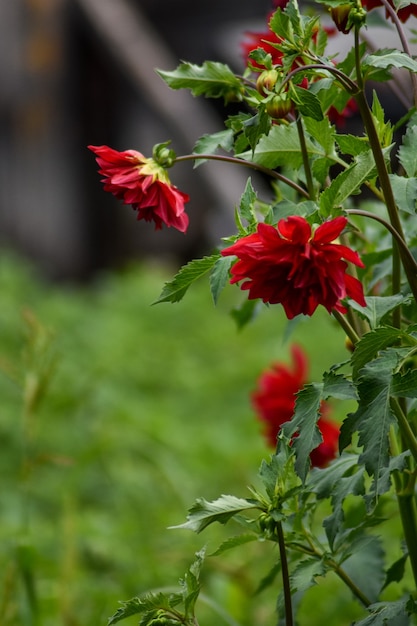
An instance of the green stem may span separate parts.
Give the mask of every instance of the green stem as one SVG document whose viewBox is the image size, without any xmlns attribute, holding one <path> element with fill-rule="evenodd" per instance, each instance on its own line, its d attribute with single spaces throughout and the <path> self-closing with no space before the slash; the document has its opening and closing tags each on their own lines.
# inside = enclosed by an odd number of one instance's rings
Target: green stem
<svg viewBox="0 0 417 626">
<path fill-rule="evenodd" d="M 294 626 L 291 594 L 289 574 L 285 542 L 284 535 L 281 522 L 276 522 L 276 529 L 280 555 L 284 597 L 285 615 L 285 626 Z"/>
<path fill-rule="evenodd" d="M 390 404 L 391 402 L 391 407 L 397 419 L 400 431 L 405 443 L 407 447 L 410 451 L 414 459 L 417 461 L 417 440 L 412 429 L 408 420 L 402 409 L 400 404 L 397 399 L 398 398 L 391 397 Z M 417 550 L 417 543 L 416 548 Z"/>
<path fill-rule="evenodd" d="M 384 195 L 384 199 L 392 226 L 400 238 L 405 242 L 405 237 L 403 231 L 391 185 L 385 159 L 380 143 L 377 131 L 375 127 L 373 117 L 365 97 L 363 91 L 359 91 L 355 96 L 369 140 L 373 154 L 381 188 Z M 399 248 L 401 259 L 411 290 L 416 301 L 417 301 L 417 272 L 415 262 L 411 262 L 410 256 L 409 252 L 405 253 L 404 247 Z"/>
<path fill-rule="evenodd" d="M 175 158 L 175 163 L 191 160 L 210 160 L 221 161 L 243 166 L 263 173 L 282 182 L 291 187 L 307 199 L 311 199 L 309 193 L 295 182 L 276 171 L 256 163 L 235 157 L 225 155 L 205 154 L 191 154 L 187 155 L 183 155 Z"/>
<path fill-rule="evenodd" d="M 362 592 L 348 575 L 345 571 L 337 562 L 332 559 L 329 559 L 325 561 L 331 566 L 333 570 L 337 575 L 349 588 L 357 599 L 366 607 L 370 606 L 372 603 L 370 599 Z"/>
<path fill-rule="evenodd" d="M 351 341 L 354 346 L 358 341 L 359 341 L 360 337 L 343 314 L 336 310 L 332 310 L 332 314 L 344 331 Z"/>
<path fill-rule="evenodd" d="M 300 145 L 302 155 L 304 170 L 306 178 L 307 189 L 308 189 L 310 199 L 313 200 L 315 199 L 315 190 L 310 165 L 304 131 L 302 120 L 300 116 L 297 116 L 296 123 Z"/>
<path fill-rule="evenodd" d="M 398 502 L 400 515 L 404 533 L 404 538 L 406 542 L 411 566 L 416 587 L 417 587 L 417 509 L 414 494 L 406 493 L 397 493 Z"/>
</svg>

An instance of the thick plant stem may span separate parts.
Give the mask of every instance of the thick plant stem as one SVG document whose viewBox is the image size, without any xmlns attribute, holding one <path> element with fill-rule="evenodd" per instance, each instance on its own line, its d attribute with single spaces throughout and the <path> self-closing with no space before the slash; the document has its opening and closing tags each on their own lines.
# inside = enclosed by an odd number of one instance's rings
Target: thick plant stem
<svg viewBox="0 0 417 626">
<path fill-rule="evenodd" d="M 417 440 L 411 427 L 406 415 L 405 415 L 397 398 L 392 397 L 390 403 L 391 403 L 391 407 L 397 419 L 400 432 L 407 447 L 411 454 L 417 463 Z"/>
<path fill-rule="evenodd" d="M 313 200 L 315 199 L 315 192 L 312 174 L 311 171 L 307 148 L 305 138 L 303 125 L 301 117 L 297 116 L 296 122 L 302 156 L 303 161 L 304 171 L 306 178 L 307 189 L 308 189 L 310 199 Z"/>
<path fill-rule="evenodd" d="M 414 493 L 397 493 L 398 505 L 404 533 L 404 538 L 407 545 L 410 562 L 416 587 L 417 589 L 417 510 Z"/>
<path fill-rule="evenodd" d="M 374 157 L 380 183 L 391 224 L 400 237 L 405 243 L 405 239 L 390 181 L 385 159 L 371 113 L 363 91 L 359 91 L 355 96 L 369 140 Z M 416 302 L 417 300 L 417 273 L 415 264 L 410 261 L 409 254 L 404 253 L 403 246 L 399 250 L 402 263 L 411 289 Z"/>
<path fill-rule="evenodd" d="M 276 171 L 256 163 L 235 157 L 225 155 L 207 154 L 198 154 L 194 153 L 192 154 L 184 155 L 176 157 L 174 163 L 192 160 L 194 161 L 201 160 L 211 160 L 220 161 L 242 166 L 261 172 L 286 184 L 292 188 L 307 199 L 311 199 L 309 193 L 295 182 Z"/>
<path fill-rule="evenodd" d="M 287 556 L 284 535 L 281 522 L 276 522 L 276 530 L 278 541 L 280 555 L 284 597 L 285 615 L 285 626 L 294 626 L 291 594 Z"/>
</svg>

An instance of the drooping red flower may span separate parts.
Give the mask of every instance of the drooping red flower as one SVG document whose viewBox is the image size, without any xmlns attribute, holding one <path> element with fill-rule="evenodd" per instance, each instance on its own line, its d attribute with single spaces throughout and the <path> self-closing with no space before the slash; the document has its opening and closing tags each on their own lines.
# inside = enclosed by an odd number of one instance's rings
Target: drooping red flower
<svg viewBox="0 0 417 626">
<path fill-rule="evenodd" d="M 308 363 L 306 355 L 299 346 L 295 345 L 291 349 L 292 361 L 292 366 L 277 362 L 272 364 L 271 368 L 263 373 L 259 378 L 257 389 L 253 392 L 251 397 L 252 403 L 258 417 L 262 421 L 264 428 L 264 433 L 267 443 L 272 447 L 276 446 L 277 436 L 283 424 L 291 420 L 294 414 L 296 395 L 307 381 Z M 317 424 L 323 439 L 322 443 L 309 455 L 313 466 L 322 467 L 328 464 L 336 455 L 338 447 L 339 427 L 328 418 L 329 406 L 323 402 L 321 406 L 321 415 Z"/>
<path fill-rule="evenodd" d="M 161 229 L 164 224 L 169 227 L 173 227 L 182 232 L 187 230 L 189 220 L 184 207 L 185 203 L 189 201 L 189 196 L 178 189 L 170 181 L 165 169 L 152 159 L 144 157 L 141 153 L 134 150 L 128 150 L 120 152 L 107 146 L 91 146 L 87 146 L 96 156 L 96 160 L 99 166 L 99 173 L 103 176 L 104 190 L 111 193 L 126 204 L 130 204 L 137 213 L 137 220 L 155 221 L 155 230 Z"/>
<path fill-rule="evenodd" d="M 347 219 L 341 216 L 323 223 L 313 233 L 310 225 L 303 216 L 291 216 L 286 219 L 280 220 L 277 227 L 262 223 L 258 224 L 257 232 L 242 238 L 221 252 L 223 256 L 237 255 L 238 260 L 231 268 L 231 284 L 243 281 L 240 289 L 249 291 L 249 299 L 261 299 L 266 303 L 274 304 L 281 303 L 289 320 L 300 314 L 312 316 L 318 305 L 322 305 L 330 312 L 334 309 L 345 314 L 346 310 L 341 301 L 348 296 L 362 306 L 366 306 L 362 286 L 359 280 L 346 273 L 347 261 L 359 267 L 364 267 L 358 254 L 346 246 L 333 242 L 341 233 L 347 223 Z"/>
</svg>

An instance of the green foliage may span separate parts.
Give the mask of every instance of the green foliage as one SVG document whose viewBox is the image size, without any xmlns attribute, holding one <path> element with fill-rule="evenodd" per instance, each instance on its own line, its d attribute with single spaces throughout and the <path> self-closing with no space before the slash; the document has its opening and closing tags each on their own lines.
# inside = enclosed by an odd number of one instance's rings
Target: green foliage
<svg viewBox="0 0 417 626">
<path fill-rule="evenodd" d="M 217 62 L 207 61 L 200 66 L 185 62 L 181 63 L 174 71 L 167 71 L 157 70 L 160 77 L 173 89 L 189 89 L 194 96 L 198 96 L 203 95 L 208 98 L 218 98 L 223 97 L 226 101 L 232 97 L 239 98 L 241 93 L 241 82 L 230 69 L 227 65 Z"/>
<path fill-rule="evenodd" d="M 173 303 L 181 301 L 190 286 L 197 280 L 209 272 L 215 265 L 219 258 L 219 254 L 214 255 L 191 261 L 184 266 L 180 270 L 173 280 L 166 283 L 159 297 L 153 304 L 165 302 L 169 302 Z"/>
</svg>

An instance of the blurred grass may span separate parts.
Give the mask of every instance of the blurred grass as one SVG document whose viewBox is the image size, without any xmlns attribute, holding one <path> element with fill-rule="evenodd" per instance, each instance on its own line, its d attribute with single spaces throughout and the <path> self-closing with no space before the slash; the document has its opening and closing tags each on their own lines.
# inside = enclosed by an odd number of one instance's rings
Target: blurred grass
<svg viewBox="0 0 417 626">
<path fill-rule="evenodd" d="M 193 558 L 193 553 L 207 543 L 209 554 L 233 529 L 212 526 L 204 537 L 166 527 L 184 522 L 187 510 L 197 497 L 217 498 L 222 492 L 247 497 L 247 485 L 256 483 L 259 464 L 268 454 L 248 397 L 261 371 L 274 359 L 287 360 L 288 346 L 281 339 L 286 323 L 278 307 L 266 308 L 254 323 L 239 333 L 227 312 L 243 297 L 237 288 L 230 288 L 223 293 L 218 308 L 214 308 L 206 281 L 196 284 L 181 303 L 150 306 L 174 272 L 169 268 L 134 266 L 122 273 L 103 275 L 88 287 L 60 288 L 43 283 L 30 268 L 11 254 L 0 258 L 2 304 L 0 312 L 1 476 L 0 556 L 4 565 L 0 574 L 0 623 L 4 626 L 101 625 L 117 608 L 119 602 L 149 589 L 175 585 Z M 208 560 L 203 590 L 211 602 L 220 603 L 241 625 L 273 624 L 275 590 L 253 598 L 254 588 L 278 557 L 268 544 L 258 545 Z M 311 358 L 311 378 L 318 380 L 325 368 L 346 358 L 343 335 L 324 312 L 296 326 L 290 340 L 301 343 Z M 44 397 L 34 412 L 26 417 L 21 396 L 31 351 L 35 378 L 44 357 L 53 359 L 53 371 Z M 337 584 L 330 604 L 323 595 L 315 617 L 307 604 L 308 624 L 349 624 L 358 611 L 348 609 L 350 598 Z M 225 621 L 208 609 L 201 624 L 221 626 Z M 42 336 L 46 347 L 32 345 Z M 125 624 L 138 623 L 134 617 Z"/>
</svg>

